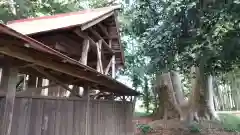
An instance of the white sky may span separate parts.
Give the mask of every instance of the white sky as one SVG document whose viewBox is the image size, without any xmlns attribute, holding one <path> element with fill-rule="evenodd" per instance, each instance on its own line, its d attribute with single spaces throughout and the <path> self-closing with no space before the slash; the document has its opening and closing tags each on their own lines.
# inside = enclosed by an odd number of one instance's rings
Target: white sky
<svg viewBox="0 0 240 135">
<path fill-rule="evenodd" d="M 127 86 L 131 88 L 132 88 L 132 82 L 130 78 L 126 76 L 119 75 L 117 79 L 117 80 L 121 82 Z M 140 108 L 140 106 L 142 103 L 142 101 L 138 100 L 137 99 L 135 107 L 135 111 L 140 112 L 144 112 L 144 108 Z"/>
</svg>

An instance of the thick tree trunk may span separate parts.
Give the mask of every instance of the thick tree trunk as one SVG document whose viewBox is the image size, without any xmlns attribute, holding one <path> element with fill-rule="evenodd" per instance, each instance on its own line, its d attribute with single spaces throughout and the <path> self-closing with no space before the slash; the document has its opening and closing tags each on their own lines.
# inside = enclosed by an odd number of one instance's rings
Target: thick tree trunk
<svg viewBox="0 0 240 135">
<path fill-rule="evenodd" d="M 213 81 L 212 76 L 209 75 L 209 77 L 208 75 L 206 80 L 205 78 L 206 84 L 207 85 L 205 90 L 205 92 L 204 90 L 205 94 L 204 96 L 206 103 L 206 107 L 204 108 L 208 109 L 206 111 L 210 117 L 210 119 L 215 119 L 219 120 L 217 113 L 215 111 L 214 102 L 213 85 Z"/>
<path fill-rule="evenodd" d="M 193 68 L 192 73 L 192 90 L 187 102 L 184 98 L 182 88 L 181 90 L 182 85 L 180 79 L 180 78 L 177 72 L 169 72 L 161 75 L 159 79 L 157 81 L 157 88 L 156 92 L 159 98 L 159 106 L 164 107 L 162 108 L 157 108 L 157 113 L 162 116 L 160 117 L 166 119 L 173 118 L 177 118 L 181 120 L 186 122 L 186 124 L 191 124 L 192 121 L 201 119 L 205 118 L 210 119 L 214 118 L 218 119 L 218 117 L 215 111 L 214 104 L 212 77 L 210 76 L 206 76 L 201 72 L 200 72 L 199 68 Z"/>
<path fill-rule="evenodd" d="M 195 85 L 196 85 L 195 90 L 193 88 L 193 92 L 194 90 L 195 92 L 195 97 L 199 99 L 195 99 L 195 106 L 190 106 L 194 108 L 198 113 L 199 118 L 202 119 L 214 119 L 212 118 L 218 119 L 218 117 L 215 111 L 214 102 L 213 97 L 214 99 L 213 89 L 213 85 L 212 76 L 210 75 L 206 75 L 203 70 L 198 68 L 199 67 L 195 67 L 196 69 L 196 82 Z M 197 85 L 196 83 L 198 83 Z"/>
<path fill-rule="evenodd" d="M 175 73 L 171 72 L 170 72 L 162 74 L 157 80 L 156 91 L 156 92 L 158 96 L 159 104 L 156 112 L 160 114 L 157 115 L 157 118 L 171 119 L 176 118 L 182 118 L 183 113 L 182 112 L 181 105 L 179 105 L 184 103 L 184 99 L 183 94 L 181 90 L 181 82 L 179 76 L 175 71 Z"/>
</svg>

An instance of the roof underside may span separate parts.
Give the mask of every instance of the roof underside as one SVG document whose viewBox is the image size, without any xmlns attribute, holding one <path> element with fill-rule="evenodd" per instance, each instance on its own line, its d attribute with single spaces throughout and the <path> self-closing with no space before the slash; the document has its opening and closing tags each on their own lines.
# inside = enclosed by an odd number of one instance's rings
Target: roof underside
<svg viewBox="0 0 240 135">
<path fill-rule="evenodd" d="M 133 96 L 138 95 L 138 92 L 134 91 L 123 84 L 105 75 L 99 73 L 95 70 L 87 66 L 83 65 L 79 62 L 41 43 L 27 36 L 21 34 L 13 30 L 2 24 L 0 24 L 0 40 L 1 42 L 0 53 L 5 55 L 10 56 L 16 59 L 29 64 L 34 64 L 39 67 L 50 72 L 65 82 L 71 80 L 80 80 L 73 83 L 73 84 L 81 86 L 82 82 L 96 86 L 96 88 L 103 89 L 106 91 L 113 92 L 122 95 L 129 95 Z M 27 71 L 31 72 L 32 70 L 30 67 Z"/>
<path fill-rule="evenodd" d="M 123 48 L 120 41 L 119 30 L 118 32 L 119 27 L 119 23 L 118 25 L 116 10 L 120 8 L 119 7 L 113 6 L 114 7 L 109 7 L 94 9 L 90 9 L 77 12 L 67 13 L 63 14 L 59 14 L 51 16 L 46 16 L 34 18 L 25 19 L 8 22 L 7 26 L 23 34 L 28 35 L 34 38 L 34 36 L 39 35 L 48 35 L 50 31 L 51 32 L 66 31 L 72 30 L 78 28 L 83 32 L 88 31 L 88 29 L 94 27 L 96 24 L 101 23 L 105 23 L 106 28 L 107 26 L 109 32 L 110 38 L 116 40 L 116 44 L 112 48 L 116 56 L 116 62 L 117 66 L 123 66 L 124 64 L 124 55 Z M 112 28 L 110 25 L 115 27 L 113 34 L 112 32 L 111 34 Z M 111 24 L 107 24 L 106 22 L 110 20 L 112 22 Z"/>
</svg>

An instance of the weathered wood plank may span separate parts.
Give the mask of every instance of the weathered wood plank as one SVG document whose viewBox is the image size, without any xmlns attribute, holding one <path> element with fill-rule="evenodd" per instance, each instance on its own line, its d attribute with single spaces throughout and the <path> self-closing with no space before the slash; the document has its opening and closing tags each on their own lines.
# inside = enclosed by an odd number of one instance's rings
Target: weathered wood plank
<svg viewBox="0 0 240 135">
<path fill-rule="evenodd" d="M 115 78 L 116 74 L 116 68 L 115 70 L 116 66 L 115 55 L 113 55 L 112 62 L 112 78 Z"/>
<path fill-rule="evenodd" d="M 42 120 L 43 106 L 43 102 L 44 104 L 43 100 L 36 99 L 32 99 L 31 110 L 30 118 L 29 133 L 28 135 L 41 135 L 41 130 Z M 20 99 L 22 98 L 18 98 L 16 99 Z M 15 135 L 14 133 L 13 135 Z"/>
<path fill-rule="evenodd" d="M 98 40 L 100 41 L 97 43 L 97 71 L 101 73 L 103 73 L 102 56 L 101 58 L 102 54 L 102 40 Z"/>
<path fill-rule="evenodd" d="M 65 100 L 66 104 L 64 104 L 66 108 L 66 115 L 67 121 L 66 122 L 67 126 L 67 130 L 66 135 L 72 135 L 73 133 L 73 104 L 74 106 L 73 101 L 66 101 Z M 80 115 L 79 113 L 78 115 Z"/>
<path fill-rule="evenodd" d="M 66 100 L 62 100 L 61 103 L 60 109 L 61 115 L 60 121 L 61 119 L 60 128 L 60 134 L 58 135 L 66 135 L 67 133 L 67 111 L 69 111 L 65 109 L 68 109 L 64 106 L 68 105 L 64 102 L 66 102 Z"/>
<path fill-rule="evenodd" d="M 55 135 L 60 135 L 60 130 L 61 126 L 60 128 L 61 122 L 61 108 L 60 110 L 61 106 L 61 102 L 62 104 L 61 100 L 56 100 L 57 104 L 56 102 L 56 119 L 55 123 L 56 121 L 55 126 Z"/>
<path fill-rule="evenodd" d="M 87 100 L 62 100 L 46 99 L 24 98 L 16 98 L 13 118 L 13 122 L 18 124 L 13 124 L 12 129 L 11 135 L 85 135 L 127 135 L 132 133 L 131 123 L 132 113 L 132 107 L 130 103 L 110 102 L 102 101 L 98 100 L 94 101 L 89 101 L 89 125 L 87 128 L 86 125 Z M 86 128 L 89 130 L 87 132 Z"/>
<path fill-rule="evenodd" d="M 16 92 L 17 76 L 18 72 L 17 69 L 10 69 L 9 66 L 4 68 L 5 71 L 8 75 L 7 81 L 5 83 L 3 87 L 6 91 L 7 90 L 5 106 L 4 108 L 3 121 L 1 128 L 1 135 L 9 135 L 11 134 L 12 120 L 13 116 L 14 104 Z"/>
<path fill-rule="evenodd" d="M 23 98 L 15 100 L 20 103 L 19 106 L 21 107 L 17 109 L 20 109 L 15 111 L 17 111 L 16 114 L 18 114 L 19 118 L 18 116 L 18 123 L 17 134 L 22 135 L 28 135 L 29 133 L 30 120 L 31 112 L 31 105 L 32 99 L 28 98 Z M 17 107 L 16 104 L 15 107 Z"/>
<path fill-rule="evenodd" d="M 87 65 L 88 55 L 89 50 L 90 42 L 88 39 L 85 39 L 83 43 L 82 51 L 81 58 L 81 63 L 85 65 Z"/>
<path fill-rule="evenodd" d="M 48 117 L 48 122 L 47 135 L 54 135 L 55 133 L 56 116 L 56 112 L 57 106 L 56 107 L 57 101 L 58 100 L 46 100 L 45 103 L 45 107 L 47 112 L 45 112 Z"/>
<path fill-rule="evenodd" d="M 100 23 L 98 23 L 98 25 L 101 30 L 105 35 L 107 37 L 109 37 L 109 32 L 108 34 L 107 28 Z"/>
<path fill-rule="evenodd" d="M 14 106 L 13 121 L 12 119 L 13 124 L 11 130 L 11 135 L 17 135 L 18 133 L 18 129 L 19 123 L 18 125 L 19 117 L 21 117 L 19 111 L 20 113 L 21 103 L 21 99 L 17 99 L 16 97 Z"/>
<path fill-rule="evenodd" d="M 105 69 L 104 73 L 106 76 L 109 72 L 110 68 L 112 65 L 112 63 L 114 58 L 113 56 Z"/>
<path fill-rule="evenodd" d="M 4 108 L 5 102 L 5 98 L 1 97 L 0 98 L 0 125 L 2 125 L 3 120 Z"/>
</svg>

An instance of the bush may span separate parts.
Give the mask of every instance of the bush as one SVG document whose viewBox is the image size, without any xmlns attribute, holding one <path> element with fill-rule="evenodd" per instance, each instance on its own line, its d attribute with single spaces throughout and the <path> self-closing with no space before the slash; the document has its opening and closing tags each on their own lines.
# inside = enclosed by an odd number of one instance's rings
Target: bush
<svg viewBox="0 0 240 135">
<path fill-rule="evenodd" d="M 141 133 L 144 135 L 145 135 L 150 132 L 152 131 L 152 129 L 149 125 L 145 124 L 141 124 L 137 125 L 137 128 L 140 129 Z"/>
</svg>

